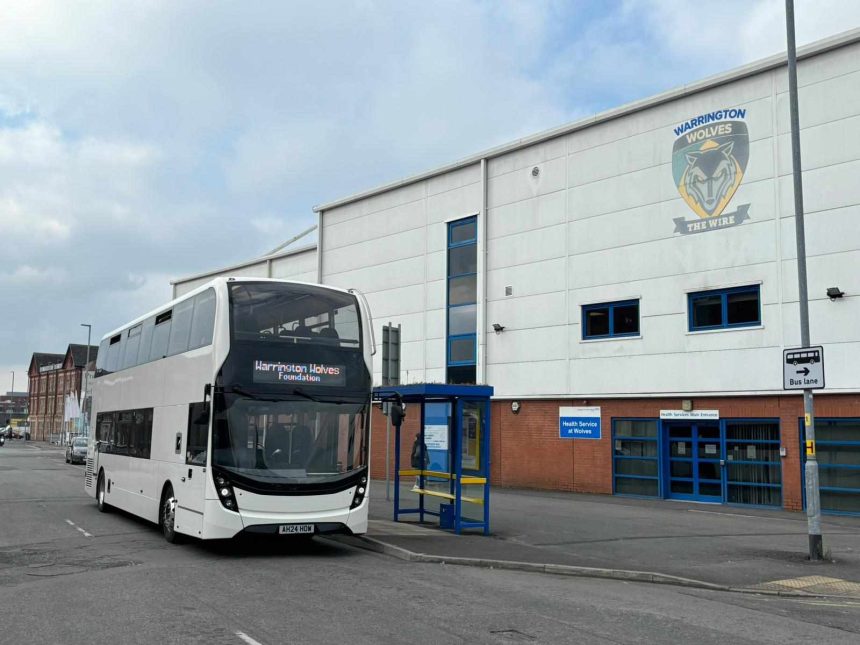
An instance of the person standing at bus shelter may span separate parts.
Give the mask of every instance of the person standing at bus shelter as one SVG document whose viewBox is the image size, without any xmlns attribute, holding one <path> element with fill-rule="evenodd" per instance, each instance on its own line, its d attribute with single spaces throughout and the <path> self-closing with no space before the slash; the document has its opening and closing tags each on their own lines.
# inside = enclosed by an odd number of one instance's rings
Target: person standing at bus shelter
<svg viewBox="0 0 860 645">
<path fill-rule="evenodd" d="M 424 470 L 429 464 L 429 456 L 426 444 L 421 441 L 421 433 L 419 429 L 416 433 L 411 453 L 411 468 L 419 470 Z M 420 475 L 418 475 L 412 490 L 418 490 L 420 487 Z"/>
</svg>

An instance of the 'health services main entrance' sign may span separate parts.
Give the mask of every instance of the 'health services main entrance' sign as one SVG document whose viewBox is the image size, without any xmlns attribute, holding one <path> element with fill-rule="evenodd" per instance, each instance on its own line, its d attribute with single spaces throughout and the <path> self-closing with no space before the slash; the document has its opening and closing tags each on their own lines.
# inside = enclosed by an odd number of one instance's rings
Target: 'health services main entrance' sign
<svg viewBox="0 0 860 645">
<path fill-rule="evenodd" d="M 559 407 L 559 437 L 574 439 L 601 439 L 601 407 Z"/>
</svg>

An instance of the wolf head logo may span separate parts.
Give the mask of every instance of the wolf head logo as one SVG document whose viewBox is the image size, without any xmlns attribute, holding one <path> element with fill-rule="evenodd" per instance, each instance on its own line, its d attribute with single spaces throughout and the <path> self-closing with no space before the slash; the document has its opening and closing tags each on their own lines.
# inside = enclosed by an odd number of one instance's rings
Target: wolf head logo
<svg viewBox="0 0 860 645">
<path fill-rule="evenodd" d="M 720 145 L 709 140 L 700 150 L 686 153 L 688 164 L 683 177 L 683 186 L 688 196 L 709 216 L 713 216 L 732 196 L 739 183 L 740 170 L 736 161 L 732 155 L 733 141 Z"/>
<path fill-rule="evenodd" d="M 715 217 L 721 214 L 736 192 L 743 178 L 749 154 L 748 137 L 745 123 L 736 121 L 713 126 L 703 126 L 683 135 L 676 140 L 673 152 L 673 173 L 679 193 L 694 212 L 701 218 Z"/>
</svg>

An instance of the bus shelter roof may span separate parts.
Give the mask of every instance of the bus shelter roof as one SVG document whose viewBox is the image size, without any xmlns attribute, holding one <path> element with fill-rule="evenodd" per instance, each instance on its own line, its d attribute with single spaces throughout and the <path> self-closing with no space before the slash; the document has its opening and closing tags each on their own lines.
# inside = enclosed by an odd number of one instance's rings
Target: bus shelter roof
<svg viewBox="0 0 860 645">
<path fill-rule="evenodd" d="M 374 387 L 373 392 L 373 400 L 377 402 L 395 400 L 399 394 L 400 399 L 406 402 L 419 402 L 429 400 L 451 400 L 459 398 L 482 399 L 488 400 L 493 396 L 494 388 L 488 385 L 462 385 L 431 383 L 421 383 L 404 385 Z"/>
</svg>

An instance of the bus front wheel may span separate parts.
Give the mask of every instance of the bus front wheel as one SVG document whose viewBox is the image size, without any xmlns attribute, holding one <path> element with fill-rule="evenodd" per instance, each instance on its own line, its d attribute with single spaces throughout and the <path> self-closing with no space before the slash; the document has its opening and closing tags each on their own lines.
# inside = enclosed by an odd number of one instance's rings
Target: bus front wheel
<svg viewBox="0 0 860 645">
<path fill-rule="evenodd" d="M 97 486 L 97 502 L 98 510 L 103 513 L 108 511 L 110 507 L 105 500 L 106 491 L 105 490 L 105 481 L 104 472 L 102 471 L 99 475 Z"/>
<path fill-rule="evenodd" d="M 175 543 L 179 542 L 179 536 L 175 530 L 175 511 L 177 502 L 171 485 L 167 484 L 163 493 L 160 508 L 160 514 L 159 521 L 163 536 L 170 543 Z"/>
</svg>

